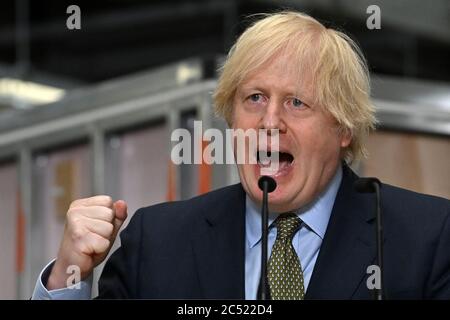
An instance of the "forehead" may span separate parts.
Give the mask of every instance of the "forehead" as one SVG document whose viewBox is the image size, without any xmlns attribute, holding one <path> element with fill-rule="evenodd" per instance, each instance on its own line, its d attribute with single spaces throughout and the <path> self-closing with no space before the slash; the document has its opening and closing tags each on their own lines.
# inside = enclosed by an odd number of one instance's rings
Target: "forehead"
<svg viewBox="0 0 450 320">
<path fill-rule="evenodd" d="M 312 80 L 310 68 L 311 62 L 307 60 L 300 61 L 298 57 L 289 52 L 283 52 L 274 55 L 269 59 L 253 70 L 247 72 L 238 86 L 238 90 L 253 89 L 256 87 L 263 89 L 277 89 L 292 92 L 309 92 L 312 86 Z"/>
</svg>

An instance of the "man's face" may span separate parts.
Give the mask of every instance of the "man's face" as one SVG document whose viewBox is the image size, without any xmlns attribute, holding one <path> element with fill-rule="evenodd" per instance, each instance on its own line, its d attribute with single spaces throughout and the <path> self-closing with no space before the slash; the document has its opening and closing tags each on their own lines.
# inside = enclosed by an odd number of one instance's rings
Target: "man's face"
<svg viewBox="0 0 450 320">
<path fill-rule="evenodd" d="M 268 63 L 249 75 L 237 89 L 234 99 L 234 111 L 232 121 L 232 129 L 279 129 L 279 161 L 278 170 L 269 174 L 277 181 L 277 187 L 275 191 L 269 194 L 269 206 L 271 211 L 284 212 L 297 209 L 311 202 L 329 183 L 340 163 L 342 148 L 349 145 L 351 138 L 349 134 L 340 134 L 336 122 L 332 116 L 317 105 L 313 105 L 313 90 L 312 85 L 307 76 L 299 75 L 286 56 L 282 55 L 271 59 Z M 262 193 L 258 186 L 258 180 L 261 175 L 261 164 L 238 164 L 239 175 L 244 188 L 253 201 L 261 204 L 262 198 Z M 267 150 L 262 144 L 258 144 L 258 149 Z"/>
</svg>

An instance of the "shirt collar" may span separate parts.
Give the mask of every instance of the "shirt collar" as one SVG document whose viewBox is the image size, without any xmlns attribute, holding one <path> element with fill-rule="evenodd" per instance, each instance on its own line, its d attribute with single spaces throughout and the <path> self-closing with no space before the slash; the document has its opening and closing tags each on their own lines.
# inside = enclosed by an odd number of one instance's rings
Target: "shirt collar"
<svg viewBox="0 0 450 320">
<path fill-rule="evenodd" d="M 334 176 L 329 184 L 323 192 L 310 204 L 297 210 L 296 213 L 306 226 L 323 240 L 327 227 L 334 203 L 342 178 L 342 167 L 339 166 Z M 261 240 L 261 208 L 252 201 L 247 194 L 246 199 L 246 231 L 247 243 L 251 249 L 253 247 Z M 274 222 L 279 213 L 271 212 L 269 214 L 269 226 Z"/>
</svg>

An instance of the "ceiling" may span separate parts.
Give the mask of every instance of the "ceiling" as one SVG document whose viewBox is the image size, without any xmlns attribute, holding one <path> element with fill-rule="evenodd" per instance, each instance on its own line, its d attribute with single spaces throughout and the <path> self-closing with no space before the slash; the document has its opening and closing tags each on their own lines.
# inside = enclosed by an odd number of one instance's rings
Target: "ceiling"
<svg viewBox="0 0 450 320">
<path fill-rule="evenodd" d="M 2 0 L 0 6 L 0 77 L 13 76 L 50 83 L 69 88 L 114 78 L 191 57 L 199 57 L 212 62 L 216 56 L 226 53 L 232 42 L 249 22 L 244 17 L 252 13 L 273 11 L 288 7 L 304 10 L 328 25 L 347 31 L 361 46 L 368 59 L 371 70 L 376 73 L 412 78 L 450 82 L 450 1 L 433 1 L 433 10 L 426 1 L 395 1 L 406 6 L 394 6 L 390 1 L 328 1 L 324 0 L 306 1 L 220 1 L 216 0 L 192 1 L 173 0 L 169 1 L 117 0 L 88 1 L 78 0 L 75 3 L 81 8 L 81 30 L 67 30 L 66 25 L 66 8 L 74 2 L 65 0 Z M 378 3 L 381 9 L 382 30 L 367 30 L 365 7 L 369 3 Z M 15 20 L 20 21 L 16 29 Z M 211 66 L 211 76 L 215 66 Z"/>
</svg>

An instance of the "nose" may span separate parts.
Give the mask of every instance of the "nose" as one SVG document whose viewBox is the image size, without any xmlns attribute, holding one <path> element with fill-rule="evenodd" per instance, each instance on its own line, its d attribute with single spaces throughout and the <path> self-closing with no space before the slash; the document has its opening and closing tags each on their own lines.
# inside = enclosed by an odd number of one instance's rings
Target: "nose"
<svg viewBox="0 0 450 320">
<path fill-rule="evenodd" d="M 286 132 L 286 125 L 284 119 L 282 104 L 275 99 L 271 99 L 264 112 L 261 122 L 260 128 L 269 130 L 272 129 L 278 129 L 280 133 Z"/>
</svg>

